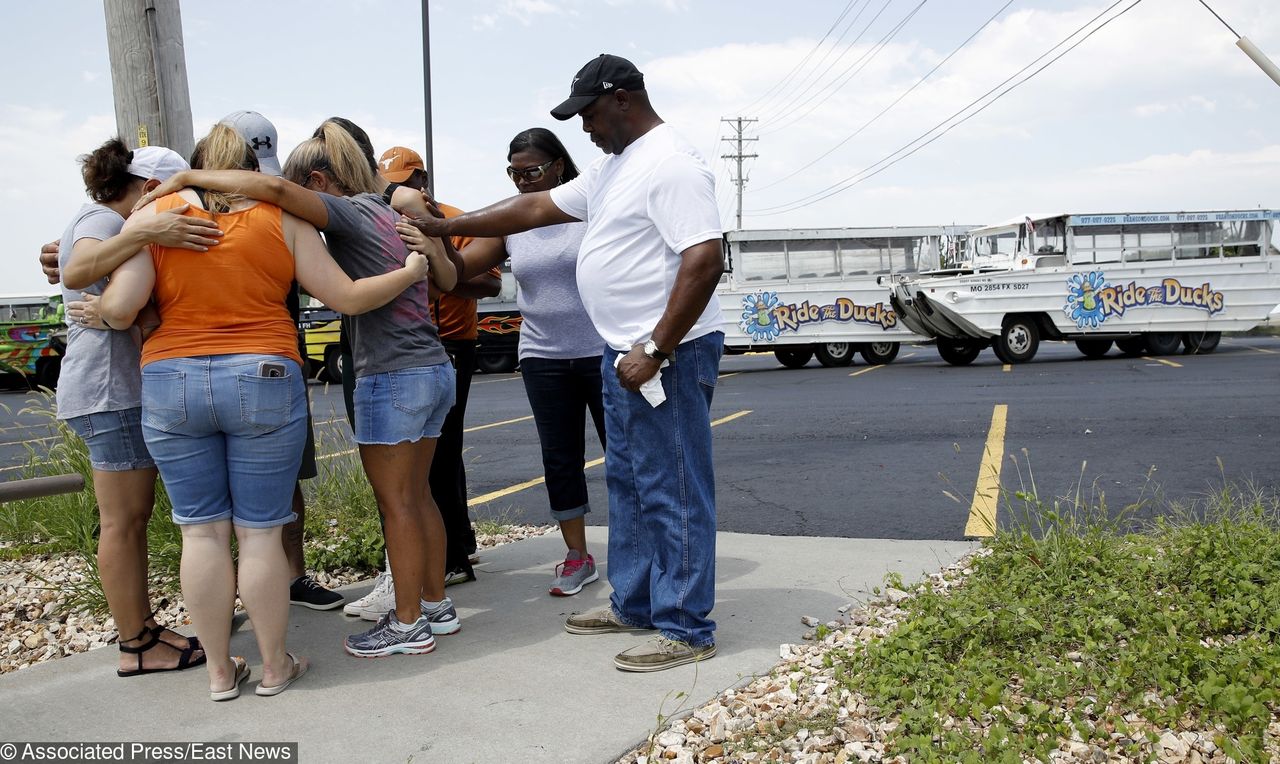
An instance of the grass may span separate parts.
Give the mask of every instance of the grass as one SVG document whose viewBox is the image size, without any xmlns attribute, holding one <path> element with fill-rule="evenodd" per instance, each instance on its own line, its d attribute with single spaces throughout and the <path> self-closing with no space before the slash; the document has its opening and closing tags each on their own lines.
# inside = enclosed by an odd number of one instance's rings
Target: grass
<svg viewBox="0 0 1280 764">
<path fill-rule="evenodd" d="M 880 715 L 900 721 L 885 756 L 902 754 L 912 761 L 1020 762 L 1027 758 L 1043 759 L 1072 735 L 1111 751 L 1133 754 L 1162 727 L 1215 730 L 1216 744 L 1237 761 L 1263 761 L 1264 730 L 1280 706 L 1280 640 L 1280 500 L 1261 491 L 1227 486 L 1193 505 L 1167 506 L 1160 518 L 1131 533 L 1130 507 L 1114 514 L 1079 495 L 1045 505 L 1030 491 L 1005 497 L 1015 521 L 985 543 L 990 555 L 976 559 L 962 586 L 943 593 L 922 583 L 902 606 L 909 615 L 890 635 L 859 649 L 828 654 L 839 683 L 864 695 Z"/>
</svg>

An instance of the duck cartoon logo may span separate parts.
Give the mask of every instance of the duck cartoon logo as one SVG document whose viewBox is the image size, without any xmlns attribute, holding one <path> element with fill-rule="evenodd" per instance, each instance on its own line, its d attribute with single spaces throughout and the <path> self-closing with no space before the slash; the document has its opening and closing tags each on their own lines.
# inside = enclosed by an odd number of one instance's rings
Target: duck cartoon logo
<svg viewBox="0 0 1280 764">
<path fill-rule="evenodd" d="M 1102 272 L 1094 271 L 1086 274 L 1074 274 L 1068 280 L 1068 293 L 1064 311 L 1068 317 L 1075 321 L 1078 328 L 1097 328 L 1106 318 L 1101 300 L 1097 294 L 1102 290 L 1109 287 Z"/>
<path fill-rule="evenodd" d="M 1226 307 L 1226 296 L 1207 282 L 1199 286 L 1185 286 L 1176 278 L 1165 278 L 1158 284 L 1141 285 L 1135 281 L 1116 284 L 1108 283 L 1102 271 L 1093 271 L 1086 274 L 1074 274 L 1067 280 L 1067 300 L 1063 309 L 1067 316 L 1075 322 L 1078 328 L 1097 328 L 1109 318 L 1122 318 L 1129 309 L 1163 306 L 1193 308 L 1215 315 Z"/>
<path fill-rule="evenodd" d="M 782 330 L 774 314 L 774 309 L 781 303 L 776 292 L 762 292 L 745 295 L 742 300 L 743 311 L 738 327 L 755 342 L 776 340 Z"/>
</svg>

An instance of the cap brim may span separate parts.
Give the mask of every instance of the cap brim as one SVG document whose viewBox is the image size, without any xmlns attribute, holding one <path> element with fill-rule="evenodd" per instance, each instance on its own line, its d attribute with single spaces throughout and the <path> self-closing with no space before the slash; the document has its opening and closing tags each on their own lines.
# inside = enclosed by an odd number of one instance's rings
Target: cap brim
<svg viewBox="0 0 1280 764">
<path fill-rule="evenodd" d="M 562 121 L 570 119 L 597 99 L 600 96 L 594 95 L 584 95 L 571 97 L 549 112 L 553 117 Z"/>
<path fill-rule="evenodd" d="M 264 174 L 275 176 L 282 176 L 282 169 L 277 157 L 259 157 L 258 159 L 260 172 Z"/>
<path fill-rule="evenodd" d="M 383 171 L 378 174 L 390 183 L 403 183 L 412 176 L 416 168 L 410 168 L 406 170 L 396 171 Z"/>
</svg>

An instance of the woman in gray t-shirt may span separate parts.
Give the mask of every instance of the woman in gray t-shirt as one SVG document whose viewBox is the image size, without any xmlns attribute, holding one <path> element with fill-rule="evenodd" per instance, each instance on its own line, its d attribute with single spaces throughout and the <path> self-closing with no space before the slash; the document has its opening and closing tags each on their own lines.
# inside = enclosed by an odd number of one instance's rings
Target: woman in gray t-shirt
<svg viewBox="0 0 1280 764">
<path fill-rule="evenodd" d="M 590 511 L 584 469 L 586 412 L 590 413 L 602 447 L 605 443 L 601 366 L 604 343 L 589 319 L 577 290 L 576 265 L 586 223 L 574 222 L 534 229 L 502 238 L 477 239 L 464 249 L 465 279 L 502 263 L 510 256 L 512 272 L 519 286 L 518 305 L 522 318 L 519 347 L 522 376 L 539 435 L 552 517 L 557 521 L 568 550 L 565 560 L 557 565 L 549 593 L 558 596 L 571 596 L 599 578 L 593 558 L 587 551 L 584 516 Z M 577 176 L 579 172 L 561 141 L 549 130 L 534 127 L 517 135 L 509 144 L 507 173 L 521 193 L 548 190 Z"/>
<path fill-rule="evenodd" d="M 156 624 L 149 599 L 147 576 L 147 527 L 152 513 L 157 470 L 143 440 L 140 419 L 140 338 L 137 328 L 116 332 L 88 315 L 70 323 L 56 397 L 58 417 L 86 443 L 93 472 L 93 487 L 100 514 L 98 566 L 102 588 L 120 635 L 118 675 L 125 677 L 202 665 L 206 659 L 196 638 L 189 639 Z M 188 165 L 179 155 L 165 148 L 147 147 L 132 152 L 117 138 L 81 158 L 86 191 L 94 203 L 85 205 L 74 216 L 60 239 L 59 263 L 65 303 L 102 293 L 111 270 L 148 243 L 159 242 L 184 247 L 184 232 L 195 227 L 176 222 L 168 215 L 120 236 L 126 218 L 144 193 Z"/>
</svg>

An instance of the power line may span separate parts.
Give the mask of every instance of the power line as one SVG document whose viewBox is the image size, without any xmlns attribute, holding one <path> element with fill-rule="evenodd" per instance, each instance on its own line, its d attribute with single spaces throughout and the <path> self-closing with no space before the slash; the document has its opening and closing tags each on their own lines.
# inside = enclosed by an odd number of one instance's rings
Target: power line
<svg viewBox="0 0 1280 764">
<path fill-rule="evenodd" d="M 757 158 L 757 154 L 743 154 L 743 143 L 758 140 L 758 138 L 752 138 L 744 137 L 743 133 L 746 125 L 758 121 L 753 118 L 738 117 L 734 119 L 721 118 L 721 122 L 729 124 L 735 130 L 735 136 L 723 140 L 735 141 L 737 145 L 737 151 L 733 154 L 721 155 L 724 160 L 736 160 L 737 166 L 737 174 L 733 181 L 737 186 L 737 201 L 736 228 L 741 229 L 742 225 L 742 202 L 746 180 L 743 170 L 743 159 Z"/>
<path fill-rule="evenodd" d="M 1238 38 L 1241 37 L 1218 13 L 1203 0 L 1199 0 L 1204 7 L 1222 23 L 1232 34 Z"/>
<path fill-rule="evenodd" d="M 844 145 L 862 132 L 905 98 L 974 39 L 1016 0 L 1009 0 L 976 30 L 949 54 L 882 110 L 834 146 L 811 161 L 779 179 L 761 187 L 760 191 L 776 186 L 808 169 Z"/>
<path fill-rule="evenodd" d="M 850 53 L 894 0 L 885 0 L 879 11 L 871 18 L 858 34 L 830 64 L 813 78 L 805 87 L 791 94 L 780 104 L 762 117 L 762 127 L 778 118 L 787 117 L 788 109 L 801 100 L 815 85 L 819 84 L 824 76 L 842 59 Z M 841 41 L 857 21 L 856 17 L 841 36 Z M 863 9 L 869 6 L 870 0 Z"/>
<path fill-rule="evenodd" d="M 820 106 L 870 64 L 896 35 L 904 28 L 925 4 L 929 0 L 922 1 L 916 6 L 883 37 L 878 41 L 876 45 L 840 75 L 844 79 L 834 83 L 834 90 L 829 84 L 824 92 L 830 89 L 820 100 L 813 104 L 805 111 L 792 114 L 787 122 L 776 126 L 761 135 L 767 135 L 777 132 L 794 124 Z"/>
<path fill-rule="evenodd" d="M 781 79 L 752 102 L 738 112 L 745 113 L 766 99 L 781 87 L 804 66 L 807 61 L 820 49 L 822 45 L 849 12 L 857 0 L 849 0 L 844 9 L 815 46 Z M 869 4 L 870 0 L 864 0 Z"/>
<path fill-rule="evenodd" d="M 1130 5 L 1090 31 L 1086 35 L 1026 77 L 1002 91 L 977 110 L 951 125 L 946 124 L 1012 80 L 1094 23 L 1100 18 L 1120 4 L 1123 0 L 1116 1 L 1043 54 L 999 84 L 918 137 L 884 158 L 845 179 L 823 189 L 791 202 L 757 210 L 750 210 L 746 214 L 754 216 L 767 216 L 792 211 L 829 198 L 871 178 L 900 161 L 910 156 L 983 111 L 1005 95 L 1031 79 L 1073 50 L 1096 33 L 1137 6 L 1143 0 L 1136 0 Z M 911 147 L 945 126 L 945 130 L 915 148 Z"/>
</svg>

